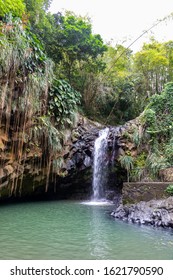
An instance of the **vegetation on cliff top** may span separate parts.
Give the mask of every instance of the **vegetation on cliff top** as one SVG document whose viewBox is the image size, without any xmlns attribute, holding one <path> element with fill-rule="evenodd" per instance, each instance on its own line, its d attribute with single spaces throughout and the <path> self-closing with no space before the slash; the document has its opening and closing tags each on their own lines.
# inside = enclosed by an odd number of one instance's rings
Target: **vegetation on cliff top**
<svg viewBox="0 0 173 280">
<path fill-rule="evenodd" d="M 138 122 L 131 127 L 126 131 L 124 135 L 132 145 L 133 148 L 130 151 L 127 147 L 125 154 L 120 157 L 120 163 L 124 166 L 128 173 L 128 177 L 132 180 L 157 180 L 162 179 L 162 173 L 159 172 L 163 169 L 168 168 L 173 166 L 173 82 L 168 82 L 165 86 L 161 94 L 156 94 L 151 97 L 148 104 L 142 114 L 137 118 Z"/>
<path fill-rule="evenodd" d="M 92 26 L 89 18 L 85 17 L 77 16 L 71 12 L 59 13 L 53 15 L 47 12 L 52 0 L 27 0 L 13 1 L 9 0 L 7 1 L 0 1 L 1 21 L 2 28 L 5 22 L 10 29 L 9 16 L 9 12 L 14 17 L 20 17 L 22 21 L 22 25 L 33 34 L 32 37 L 41 42 L 43 52 L 54 61 L 54 73 L 57 79 L 62 79 L 69 83 L 75 90 L 79 91 L 82 97 L 81 102 L 81 108 L 84 114 L 87 114 L 91 118 L 106 123 L 116 125 L 134 118 L 140 114 L 148 103 L 149 99 L 152 95 L 161 93 L 165 84 L 172 81 L 173 77 L 173 41 L 161 43 L 152 38 L 150 42 L 144 44 L 141 50 L 134 54 L 131 50 L 119 44 L 113 46 L 104 44 L 100 34 L 92 34 Z"/>
<path fill-rule="evenodd" d="M 0 48 L 0 147 L 1 153 L 0 158 L 2 170 L 8 166 L 12 169 L 15 168 L 16 173 L 11 186 L 10 193 L 15 192 L 17 188 L 19 177 L 21 181 L 23 169 L 21 167 L 25 162 L 28 157 L 33 157 L 33 163 L 35 167 L 41 165 L 43 168 L 48 166 L 48 179 L 51 166 L 51 162 L 56 162 L 56 173 L 59 173 L 63 164 L 61 154 L 65 139 L 64 130 L 72 125 L 77 106 L 80 100 L 80 94 L 75 91 L 66 81 L 55 79 L 54 70 L 54 63 L 45 54 L 42 46 L 36 36 L 27 28 L 23 28 L 21 21 L 17 18 L 9 16 L 1 27 Z M 6 173 L 2 173 L 2 177 L 6 178 Z M 47 179 L 46 191 L 48 187 L 48 181 Z M 34 163 L 37 158 L 39 162 Z"/>
</svg>

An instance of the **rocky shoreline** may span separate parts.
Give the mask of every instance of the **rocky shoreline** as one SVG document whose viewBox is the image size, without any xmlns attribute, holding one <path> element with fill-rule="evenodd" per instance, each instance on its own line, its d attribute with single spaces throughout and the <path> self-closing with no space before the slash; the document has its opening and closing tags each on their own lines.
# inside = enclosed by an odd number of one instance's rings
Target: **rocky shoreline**
<svg viewBox="0 0 173 280">
<path fill-rule="evenodd" d="M 114 218 L 119 219 L 126 221 L 131 222 L 142 225 L 144 224 L 146 225 L 150 225 L 155 227 L 172 228 L 173 228 L 173 198 L 172 196 L 165 199 L 155 200 L 151 200 L 147 202 L 143 201 L 139 202 L 140 203 L 127 205 L 120 204 L 118 208 L 114 210 L 111 214 Z"/>
</svg>

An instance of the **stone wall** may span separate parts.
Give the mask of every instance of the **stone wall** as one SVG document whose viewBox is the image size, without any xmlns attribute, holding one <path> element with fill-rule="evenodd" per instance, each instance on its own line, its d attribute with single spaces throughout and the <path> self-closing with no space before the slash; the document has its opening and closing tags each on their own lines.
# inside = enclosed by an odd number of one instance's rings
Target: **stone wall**
<svg viewBox="0 0 173 280">
<path fill-rule="evenodd" d="M 141 201 L 149 201 L 153 199 L 161 199 L 166 198 L 169 196 L 166 192 L 165 190 L 168 185 L 173 184 L 173 182 L 129 182 L 131 183 L 126 182 L 123 184 L 122 195 L 123 204 L 136 203 L 140 202 Z"/>
</svg>

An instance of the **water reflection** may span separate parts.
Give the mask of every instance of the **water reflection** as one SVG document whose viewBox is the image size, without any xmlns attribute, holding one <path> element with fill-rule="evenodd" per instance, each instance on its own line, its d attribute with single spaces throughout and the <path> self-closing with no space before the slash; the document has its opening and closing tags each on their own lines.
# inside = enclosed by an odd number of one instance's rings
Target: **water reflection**
<svg viewBox="0 0 173 280">
<path fill-rule="evenodd" d="M 150 228 L 152 227 L 134 225 L 120 221 L 114 221 L 109 214 L 113 206 L 101 205 L 97 206 L 91 205 L 84 205 L 77 202 L 72 202 L 67 201 L 63 202 L 45 202 L 15 205 L 7 206 L 0 209 L 0 233 L 1 237 L 0 242 L 0 246 L 1 250 L 0 259 L 94 259 L 173 259 L 173 240 L 172 231 Z"/>
<path fill-rule="evenodd" d="M 108 240 L 104 234 L 103 234 L 105 231 L 105 225 L 103 222 L 104 208 L 106 207 L 102 206 L 90 206 L 92 207 L 91 214 L 90 227 L 90 231 L 88 234 L 88 238 L 90 246 L 90 254 L 96 259 L 106 259 L 106 254 L 109 250 Z M 102 207 L 103 208 L 101 212 L 100 207 Z"/>
</svg>

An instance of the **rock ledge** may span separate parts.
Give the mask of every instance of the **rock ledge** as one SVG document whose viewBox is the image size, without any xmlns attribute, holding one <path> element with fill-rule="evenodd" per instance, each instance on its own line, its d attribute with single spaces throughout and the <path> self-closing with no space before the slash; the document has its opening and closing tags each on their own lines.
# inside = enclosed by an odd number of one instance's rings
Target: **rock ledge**
<svg viewBox="0 0 173 280">
<path fill-rule="evenodd" d="M 126 205 L 123 206 L 122 204 L 115 210 L 111 213 L 112 216 L 118 219 L 119 219 L 135 223 L 140 224 L 152 225 L 156 227 L 168 227 L 173 228 L 173 198 L 172 196 L 165 199 L 147 201 L 149 202 L 142 201 L 136 204 Z"/>
</svg>

